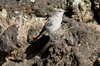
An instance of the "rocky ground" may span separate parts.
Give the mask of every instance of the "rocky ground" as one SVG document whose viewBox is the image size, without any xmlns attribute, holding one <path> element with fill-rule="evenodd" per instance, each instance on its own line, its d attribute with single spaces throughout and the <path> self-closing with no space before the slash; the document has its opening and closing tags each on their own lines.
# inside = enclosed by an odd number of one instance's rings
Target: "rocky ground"
<svg viewBox="0 0 100 66">
<path fill-rule="evenodd" d="M 100 21 L 100 0 L 0 0 L 0 66 L 100 66 Z M 52 36 L 59 38 L 55 40 L 55 42 L 50 39 L 49 35 L 44 34 L 44 35 L 39 38 L 38 40 L 34 41 L 34 39 L 36 36 L 41 30 L 41 29 L 46 21 L 47 21 L 48 17 L 52 15 L 52 9 L 55 8 L 61 8 L 66 10 L 67 11 L 64 15 L 62 23 L 62 26 L 55 32 L 58 33 Z"/>
</svg>

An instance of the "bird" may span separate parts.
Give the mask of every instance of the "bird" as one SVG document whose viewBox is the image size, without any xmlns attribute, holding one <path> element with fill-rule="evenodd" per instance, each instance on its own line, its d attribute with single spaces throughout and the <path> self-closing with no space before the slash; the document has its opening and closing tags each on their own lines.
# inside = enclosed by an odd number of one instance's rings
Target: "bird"
<svg viewBox="0 0 100 66">
<path fill-rule="evenodd" d="M 39 38 L 44 32 L 48 32 L 46 33 L 51 34 L 53 33 L 57 30 L 58 30 L 61 25 L 63 15 L 65 11 L 64 9 L 60 9 L 54 8 L 53 13 L 51 16 L 52 17 L 49 17 L 47 21 L 44 25 L 38 36 L 35 38 Z"/>
</svg>

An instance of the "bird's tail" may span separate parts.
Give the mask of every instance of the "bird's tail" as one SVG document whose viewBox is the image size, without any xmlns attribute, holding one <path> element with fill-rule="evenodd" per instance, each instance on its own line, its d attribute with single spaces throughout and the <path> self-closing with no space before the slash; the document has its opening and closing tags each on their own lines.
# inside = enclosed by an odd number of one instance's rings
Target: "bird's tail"
<svg viewBox="0 0 100 66">
<path fill-rule="evenodd" d="M 37 39 L 42 35 L 45 30 L 45 29 L 44 27 L 36 38 Z"/>
</svg>

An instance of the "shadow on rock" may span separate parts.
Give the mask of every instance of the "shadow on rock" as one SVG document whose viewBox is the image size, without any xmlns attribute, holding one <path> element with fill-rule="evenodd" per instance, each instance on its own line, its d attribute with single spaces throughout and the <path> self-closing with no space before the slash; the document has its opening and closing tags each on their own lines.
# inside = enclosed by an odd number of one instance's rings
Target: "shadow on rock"
<svg viewBox="0 0 100 66">
<path fill-rule="evenodd" d="M 100 56 L 100 53 L 98 53 L 98 57 L 97 58 L 93 64 L 93 66 L 100 66 L 100 58 L 99 60 Z"/>
<path fill-rule="evenodd" d="M 94 17 L 96 20 L 99 25 L 100 23 L 100 8 L 95 7 L 97 6 L 97 3 L 98 5 L 100 1 L 98 0 L 90 0 L 91 4 L 91 8 L 93 12 L 94 16 Z"/>
<path fill-rule="evenodd" d="M 100 63 L 97 59 L 93 64 L 93 66 L 100 66 Z"/>
<path fill-rule="evenodd" d="M 2 66 L 2 64 L 6 61 L 5 58 L 0 57 L 0 66 Z"/>
<path fill-rule="evenodd" d="M 47 36 L 43 35 L 41 38 L 34 42 L 31 42 L 31 45 L 27 48 L 25 53 L 27 54 L 27 57 L 25 58 L 30 59 L 32 58 L 40 52 L 45 46 L 48 42 L 50 38 L 51 37 Z"/>
</svg>

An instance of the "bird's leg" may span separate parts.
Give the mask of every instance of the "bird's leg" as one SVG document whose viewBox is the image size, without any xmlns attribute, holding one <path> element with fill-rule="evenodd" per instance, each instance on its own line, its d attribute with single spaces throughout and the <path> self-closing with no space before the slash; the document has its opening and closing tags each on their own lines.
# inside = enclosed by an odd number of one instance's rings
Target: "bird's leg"
<svg viewBox="0 0 100 66">
<path fill-rule="evenodd" d="M 51 34 L 50 37 L 50 41 L 51 41 L 55 42 L 59 39 L 57 35 L 55 35 Z"/>
</svg>

